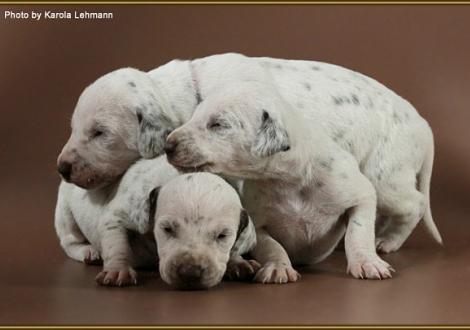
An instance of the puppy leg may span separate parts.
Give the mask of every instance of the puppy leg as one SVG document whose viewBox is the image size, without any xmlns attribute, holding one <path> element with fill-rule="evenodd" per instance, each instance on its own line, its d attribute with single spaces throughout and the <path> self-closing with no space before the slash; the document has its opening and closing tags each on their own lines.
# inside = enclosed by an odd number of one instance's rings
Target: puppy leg
<svg viewBox="0 0 470 330">
<path fill-rule="evenodd" d="M 55 229 L 60 241 L 61 246 L 68 256 L 73 259 L 88 264 L 101 264 L 101 258 L 99 253 L 91 244 L 90 245 L 78 226 L 64 198 L 59 197 L 55 213 Z"/>
<path fill-rule="evenodd" d="M 262 266 L 260 270 L 256 274 L 254 280 L 261 283 L 279 283 L 279 284 L 291 282 L 295 282 L 300 278 L 300 274 L 293 268 L 287 253 L 281 245 L 275 240 L 264 230 L 257 230 L 257 244 L 252 253 L 256 260 L 260 262 Z"/>
<path fill-rule="evenodd" d="M 96 280 L 100 285 L 115 286 L 137 285 L 137 274 L 131 266 L 132 262 L 132 252 L 128 240 L 127 230 L 121 225 L 120 220 L 109 220 L 104 222 L 100 229 L 103 261 L 103 270 L 96 276 Z"/>
<path fill-rule="evenodd" d="M 378 251 L 386 253 L 393 252 L 399 249 L 412 232 L 425 212 L 426 204 L 426 197 L 416 189 L 415 177 L 417 177 L 411 169 L 408 171 L 403 171 L 393 177 L 393 181 L 385 182 L 377 185 L 377 189 L 379 208 L 389 215 L 390 219 L 390 224 L 385 230 L 377 235 L 376 244 Z"/>
<path fill-rule="evenodd" d="M 374 242 L 375 236 L 376 198 L 375 192 L 372 185 L 363 175 L 359 175 L 357 185 L 354 186 L 359 189 L 362 196 L 357 204 L 350 209 L 348 224 L 345 237 L 345 249 L 348 262 L 348 267 L 347 271 L 357 278 L 380 279 L 391 278 L 391 271 L 394 271 L 389 264 L 384 261 L 377 255 Z"/>
</svg>

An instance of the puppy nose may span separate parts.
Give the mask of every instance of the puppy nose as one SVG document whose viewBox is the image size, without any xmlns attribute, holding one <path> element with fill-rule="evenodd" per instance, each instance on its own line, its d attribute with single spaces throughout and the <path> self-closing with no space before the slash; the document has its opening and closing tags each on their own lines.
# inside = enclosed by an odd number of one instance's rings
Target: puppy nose
<svg viewBox="0 0 470 330">
<path fill-rule="evenodd" d="M 178 275 L 180 279 L 188 284 L 195 284 L 199 283 L 202 277 L 203 269 L 200 265 L 190 264 L 184 263 L 179 266 L 177 270 Z"/>
<path fill-rule="evenodd" d="M 63 161 L 59 163 L 58 167 L 58 171 L 63 178 L 68 181 L 70 178 L 72 171 L 72 164 L 66 161 Z"/>
<path fill-rule="evenodd" d="M 178 143 L 177 141 L 173 140 L 167 140 L 165 144 L 164 149 L 165 153 L 170 156 L 173 155 L 177 147 Z"/>
</svg>

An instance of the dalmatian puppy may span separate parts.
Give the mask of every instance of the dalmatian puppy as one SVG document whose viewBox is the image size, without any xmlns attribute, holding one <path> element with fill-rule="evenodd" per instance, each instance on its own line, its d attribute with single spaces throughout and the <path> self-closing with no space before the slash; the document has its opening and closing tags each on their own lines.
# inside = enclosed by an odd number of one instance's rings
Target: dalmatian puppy
<svg viewBox="0 0 470 330">
<path fill-rule="evenodd" d="M 174 60 L 149 72 L 145 72 L 130 68 L 123 68 L 104 75 L 85 89 L 79 98 L 72 117 L 71 125 L 72 131 L 69 139 L 63 148 L 58 158 L 58 170 L 64 180 L 86 189 L 95 189 L 103 187 L 117 180 L 138 158 L 153 158 L 162 154 L 166 137 L 172 130 L 188 121 L 192 115 L 198 103 L 209 93 L 223 82 L 254 78 L 262 76 L 265 70 L 261 67 L 256 70 L 247 71 L 246 57 L 236 54 L 225 54 L 191 61 Z"/>
<path fill-rule="evenodd" d="M 373 80 L 339 67 L 316 63 L 274 60 L 268 65 L 278 70 L 325 72 L 315 79 L 307 80 L 303 76 L 299 84 L 294 78 L 284 85 L 253 81 L 227 85 L 210 95 L 201 103 L 190 121 L 168 135 L 166 150 L 169 161 L 182 171 L 207 171 L 243 179 L 243 204 L 254 219 L 258 242 L 252 254 L 262 265 L 256 276 L 257 281 L 265 283 L 294 282 L 300 277 L 291 264 L 310 264 L 319 262 L 328 256 L 345 234 L 345 249 L 348 262 L 347 271 L 357 278 L 382 279 L 391 277 L 392 267 L 377 255 L 376 247 L 385 253 L 399 248 L 421 218 L 438 242 L 442 241 L 431 216 L 429 197 L 430 180 L 433 157 L 433 135 L 427 123 L 408 102 Z M 376 212 L 389 221 L 387 225 L 375 240 Z M 303 88 L 301 83 L 306 83 L 303 95 L 293 87 Z M 277 69 L 275 65 L 282 65 L 285 69 Z M 326 84 L 331 77 L 335 83 Z M 286 89 L 291 86 L 291 95 Z"/>
<path fill-rule="evenodd" d="M 166 136 L 173 130 L 189 120 L 197 105 L 203 97 L 223 81 L 239 80 L 248 76 L 253 77 L 260 75 L 261 68 L 256 72 L 252 70 L 247 75 L 245 57 L 237 54 L 226 54 L 191 61 L 174 60 L 149 72 L 145 72 L 131 68 L 118 69 L 101 77 L 85 89 L 79 98 L 72 117 L 71 125 L 72 131 L 70 137 L 60 153 L 57 162 L 58 171 L 63 179 L 84 189 L 94 190 L 93 195 L 100 196 L 96 198 L 106 198 L 108 190 L 107 186 L 116 182 L 132 164 L 140 158 L 153 158 L 162 154 Z M 68 238 L 78 237 L 76 242 L 70 241 L 68 245 L 79 244 L 84 240 L 77 224 L 69 223 L 61 227 L 69 230 Z M 97 258 L 94 252 L 90 260 Z"/>
<path fill-rule="evenodd" d="M 227 278 L 238 279 L 252 275 L 259 266 L 255 261 L 245 261 L 240 255 L 252 249 L 256 241 L 254 228 L 246 212 L 242 208 L 237 192 L 221 178 L 211 174 L 203 174 L 178 177 L 178 172 L 162 156 L 152 160 L 141 160 L 132 165 L 122 178 L 108 187 L 106 195 L 101 192 L 97 195 L 94 190 L 86 190 L 64 181 L 60 186 L 55 219 L 56 230 L 65 252 L 73 259 L 90 263 L 97 262 L 101 256 L 103 260 L 103 269 L 95 279 L 102 285 L 121 286 L 136 284 L 137 278 L 136 267 L 154 267 L 159 257 L 162 277 L 167 283 L 184 288 L 206 288 L 216 285 L 224 274 L 228 263 Z M 155 236 L 152 235 L 158 190 L 169 181 L 168 186 L 162 190 L 158 208 Z M 71 236 L 69 226 L 78 225 L 80 231 Z M 154 241 L 156 237 L 158 242 L 158 251 Z"/>
<path fill-rule="evenodd" d="M 103 272 L 96 278 L 99 283 L 110 285 L 126 285 L 133 284 L 136 280 L 136 274 L 133 268 L 155 266 L 156 247 L 152 235 L 147 234 L 152 230 L 149 215 L 150 208 L 149 199 L 150 192 L 156 187 L 164 184 L 178 175 L 178 171 L 168 163 L 163 156 L 150 160 L 139 160 L 118 180 L 104 188 L 87 190 L 70 183 L 64 181 L 60 184 L 55 214 L 55 228 L 62 247 L 66 254 L 73 259 L 91 264 L 103 261 Z"/>
<path fill-rule="evenodd" d="M 250 251 L 256 244 L 255 228 L 247 212 L 243 208 L 238 194 L 235 189 L 220 177 L 209 173 L 195 173 L 179 176 L 163 186 L 159 191 L 156 209 L 154 232 L 158 249 L 160 274 L 163 280 L 170 285 L 184 289 L 210 288 L 220 282 L 224 274 L 230 279 L 251 279 L 260 266 L 255 260 L 245 260 L 240 256 Z"/>
</svg>

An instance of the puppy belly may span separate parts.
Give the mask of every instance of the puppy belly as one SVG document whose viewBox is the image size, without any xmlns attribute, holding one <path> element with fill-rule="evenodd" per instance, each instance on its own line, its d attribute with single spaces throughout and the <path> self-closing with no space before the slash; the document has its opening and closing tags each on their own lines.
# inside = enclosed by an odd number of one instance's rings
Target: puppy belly
<svg viewBox="0 0 470 330">
<path fill-rule="evenodd" d="M 284 247 L 290 258 L 293 264 L 302 265 L 307 265 L 319 262 L 326 258 L 334 249 L 340 240 L 344 235 L 346 228 L 345 222 L 338 221 L 339 215 L 326 218 L 320 217 L 308 219 L 293 217 L 271 221 L 265 228 L 270 235 Z"/>
</svg>

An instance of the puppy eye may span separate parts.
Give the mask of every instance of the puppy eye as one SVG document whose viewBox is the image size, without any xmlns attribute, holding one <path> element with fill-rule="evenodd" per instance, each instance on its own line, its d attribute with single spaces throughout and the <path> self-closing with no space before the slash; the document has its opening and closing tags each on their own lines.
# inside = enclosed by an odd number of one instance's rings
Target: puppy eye
<svg viewBox="0 0 470 330">
<path fill-rule="evenodd" d="M 228 123 L 219 121 L 214 121 L 208 124 L 208 129 L 214 130 L 227 129 L 231 127 Z"/>
<path fill-rule="evenodd" d="M 225 231 L 224 231 L 220 233 L 216 236 L 217 241 L 222 241 L 224 240 L 229 236 L 227 232 Z"/>
<path fill-rule="evenodd" d="M 92 134 L 92 138 L 96 138 L 103 135 L 104 133 L 104 131 L 100 130 L 95 130 Z"/>
<path fill-rule="evenodd" d="M 174 236 L 175 234 L 175 232 L 173 228 L 169 226 L 165 226 L 164 225 L 163 230 L 166 234 L 170 236 Z"/>
</svg>

